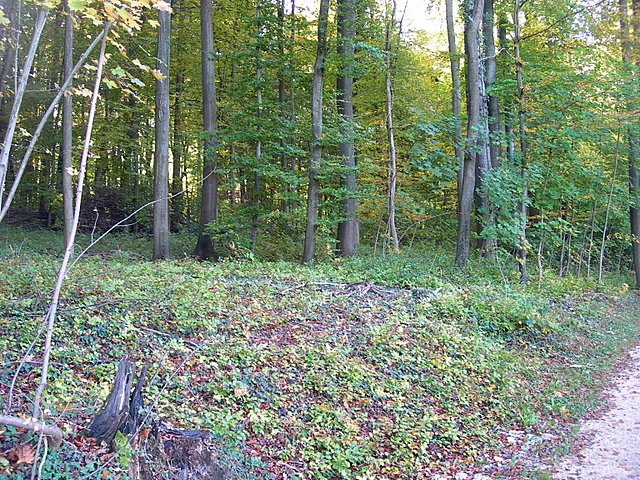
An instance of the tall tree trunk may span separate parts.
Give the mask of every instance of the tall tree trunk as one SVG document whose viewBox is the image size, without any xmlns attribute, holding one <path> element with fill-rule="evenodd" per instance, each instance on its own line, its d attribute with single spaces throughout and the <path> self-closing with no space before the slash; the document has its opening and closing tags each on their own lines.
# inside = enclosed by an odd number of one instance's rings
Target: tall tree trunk
<svg viewBox="0 0 640 480">
<path fill-rule="evenodd" d="M 288 170 L 289 160 L 288 156 L 285 152 L 285 147 L 287 143 L 285 137 L 286 133 L 284 127 L 288 115 L 285 84 L 286 80 L 287 58 L 285 51 L 286 38 L 285 35 L 285 4 L 284 0 L 277 0 L 278 36 L 278 46 L 279 62 L 278 69 L 278 101 L 280 109 L 280 117 L 282 133 L 279 144 L 281 150 L 280 155 L 280 168 L 283 173 Z M 281 213 L 286 213 L 288 209 L 288 193 L 291 189 L 286 174 L 281 181 L 281 188 L 285 198 L 281 199 L 280 204 L 280 209 Z"/>
<path fill-rule="evenodd" d="M 509 162 L 513 162 L 515 157 L 515 144 L 514 140 L 512 102 L 508 102 L 504 107 L 504 133 L 507 146 L 506 155 Z M 509 55 L 509 47 L 507 39 L 507 25 L 508 21 L 505 13 L 499 14 L 498 23 L 498 33 L 500 48 L 504 55 Z"/>
<path fill-rule="evenodd" d="M 169 239 L 170 226 L 169 221 L 169 129 L 170 119 L 169 88 L 169 74 L 171 13 L 158 9 L 158 17 L 159 23 L 157 39 L 157 59 L 156 68 L 162 75 L 164 79 L 155 81 L 155 140 L 154 163 L 154 183 L 153 258 L 153 260 L 170 258 Z"/>
<path fill-rule="evenodd" d="M 497 64 L 494 31 L 494 12 L 493 8 L 494 0 L 484 0 L 483 31 L 484 45 L 485 49 L 484 53 L 485 59 L 484 65 L 485 69 L 485 81 L 488 118 L 489 143 L 490 161 L 492 169 L 496 169 L 499 165 L 501 128 L 500 127 L 499 101 L 493 90 L 496 81 L 497 69 Z"/>
<path fill-rule="evenodd" d="M 395 142 L 394 125 L 393 121 L 394 103 L 392 79 L 391 44 L 391 36 L 395 26 L 396 1 L 392 0 L 391 13 L 387 12 L 385 35 L 385 68 L 386 104 L 386 122 L 389 158 L 388 165 L 387 185 L 388 191 L 388 209 L 387 238 L 391 241 L 393 252 L 398 252 L 399 248 L 399 242 L 396 225 L 396 207 L 397 177 L 397 155 Z M 386 5 L 387 11 L 389 6 L 387 1 Z"/>
<path fill-rule="evenodd" d="M 354 131 L 353 88 L 354 50 L 356 10 L 355 0 L 338 0 L 337 11 L 338 35 L 338 53 L 342 61 L 342 68 L 337 79 L 337 109 L 342 122 L 341 129 L 341 135 L 344 140 L 340 143 L 338 152 L 346 171 L 342 180 L 342 186 L 346 192 L 347 198 L 343 200 L 342 211 L 343 220 L 338 224 L 337 239 L 337 254 L 344 257 L 351 257 L 356 254 L 359 243 L 359 228 L 357 213 L 356 185 Z"/>
<path fill-rule="evenodd" d="M 459 54 L 456 46 L 454 22 L 453 0 L 445 0 L 447 31 L 448 44 L 452 83 L 452 112 L 454 120 L 454 126 L 453 139 L 458 169 L 458 211 L 460 207 L 460 195 L 462 191 L 464 160 L 465 156 L 462 133 L 461 112 L 461 90 L 460 67 Z"/>
<path fill-rule="evenodd" d="M 478 221 L 477 225 L 478 239 L 478 247 L 482 257 L 486 257 L 497 247 L 497 239 L 493 236 L 488 238 L 486 234 L 487 228 L 495 227 L 495 217 L 490 200 L 487 182 L 487 178 L 498 163 L 497 156 L 500 150 L 496 151 L 495 166 L 491 148 L 491 127 L 490 123 L 492 119 L 490 114 L 491 100 L 487 90 L 489 81 L 495 82 L 496 71 L 495 58 L 495 46 L 493 36 L 493 5 L 486 6 L 492 0 L 484 0 L 481 35 L 483 42 L 479 48 L 480 54 L 478 61 L 479 70 L 478 85 L 480 92 L 480 120 L 481 124 L 478 128 L 481 134 L 481 141 L 476 160 L 476 205 Z M 490 28 L 489 39 L 485 33 Z M 493 51 L 493 55 L 488 54 Z"/>
<path fill-rule="evenodd" d="M 262 111 L 263 107 L 262 84 L 262 71 L 260 46 L 261 44 L 261 32 L 262 28 L 261 21 L 261 9 L 260 0 L 256 0 L 256 20 L 257 24 L 256 51 L 256 90 L 257 112 L 256 140 L 255 153 L 256 163 L 254 169 L 254 181 L 252 197 L 252 205 L 251 228 L 250 236 L 251 238 L 251 251 L 255 250 L 258 232 L 258 212 L 260 200 L 261 179 L 260 172 L 262 157 L 262 142 L 261 138 L 262 132 Z"/>
<path fill-rule="evenodd" d="M 74 204 L 73 206 L 72 163 L 73 112 L 73 100 L 72 93 L 68 92 L 64 97 L 63 102 L 62 135 L 62 144 L 61 148 L 62 164 L 62 183 L 65 247 L 67 247 L 71 237 L 72 229 Z M 71 79 L 73 67 L 73 23 L 72 12 L 69 6 L 69 0 L 64 0 L 65 19 L 64 24 L 64 47 L 63 72 L 65 80 Z"/>
<path fill-rule="evenodd" d="M 526 127 L 525 94 L 523 72 L 523 63 L 520 51 L 521 29 L 519 18 L 520 16 L 520 10 L 523 0 L 515 0 L 514 17 L 514 53 L 516 65 L 516 75 L 518 94 L 518 98 L 520 150 L 520 168 L 522 189 L 521 194 L 520 208 L 521 222 L 519 244 L 517 254 L 517 258 L 520 276 L 520 282 L 524 284 L 528 283 L 529 278 L 527 268 L 527 253 L 528 243 L 526 233 L 526 227 L 528 219 L 528 205 L 527 150 Z"/>
<path fill-rule="evenodd" d="M 182 97 L 184 86 L 184 70 L 179 67 L 175 77 L 175 90 L 174 107 L 172 156 L 173 160 L 172 183 L 172 198 L 171 203 L 172 209 L 171 222 L 174 229 L 183 223 L 183 197 L 178 193 L 182 191 L 182 156 L 184 149 L 182 135 Z"/>
<path fill-rule="evenodd" d="M 296 7 L 295 0 L 291 0 L 291 10 L 290 14 L 291 28 L 291 33 L 289 50 L 290 66 L 289 97 L 289 119 L 293 129 L 297 122 L 295 88 L 295 62 L 293 61 L 295 53 L 296 37 Z M 289 158 L 288 169 L 293 179 L 295 174 L 297 159 L 294 155 Z M 291 196 L 297 189 L 295 185 L 289 185 L 286 192 Z M 285 210 L 289 213 L 294 202 L 290 198 L 286 204 Z M 291 222 L 294 224 L 295 220 Z"/>
<path fill-rule="evenodd" d="M 633 267 L 636 279 L 636 288 L 640 290 L 640 176 L 638 170 L 638 158 L 640 154 L 640 140 L 638 136 L 638 122 L 633 122 L 628 129 L 628 167 L 629 191 L 631 198 L 631 203 L 629 213 L 632 247 Z M 619 0 L 622 53 L 623 64 L 627 67 L 627 71 L 631 71 L 632 64 L 640 65 L 640 48 L 637 38 L 640 33 L 640 0 L 632 0 L 632 8 L 631 27 L 633 31 L 634 41 L 630 36 L 628 5 L 626 0 Z M 633 103 L 629 102 L 627 109 L 631 111 L 635 111 Z M 634 71 L 632 75 L 637 76 Z"/>
<path fill-rule="evenodd" d="M 22 102 L 31 73 L 31 70 L 49 11 L 49 8 L 42 6 L 39 10 L 35 22 L 34 30 L 30 46 L 20 76 L 14 96 L 14 99 L 4 138 L 2 150 L 0 154 L 0 207 L 2 207 L 5 185 L 13 139 L 17 125 Z"/>
<path fill-rule="evenodd" d="M 198 257 L 205 259 L 215 259 L 216 255 L 211 237 L 206 231 L 207 224 L 217 219 L 218 186 L 219 176 L 215 171 L 217 167 L 217 148 L 218 144 L 217 133 L 217 110 L 215 76 L 213 24 L 212 9 L 212 0 L 202 0 L 200 1 L 202 66 L 203 102 L 203 125 L 208 138 L 204 145 L 204 161 L 201 210 L 200 214 L 199 235 L 195 253 Z"/>
<path fill-rule="evenodd" d="M 460 204 L 458 220 L 455 265 L 462 269 L 466 269 L 470 250 L 471 215 L 476 185 L 476 166 L 477 154 L 483 147 L 479 133 L 481 98 L 479 85 L 480 79 L 479 60 L 480 56 L 479 39 L 480 28 L 483 10 L 483 0 L 465 0 L 465 25 L 464 32 L 465 54 L 467 66 L 467 143 L 468 149 L 465 156 L 460 197 Z"/>
<path fill-rule="evenodd" d="M 327 31 L 329 4 L 329 0 L 320 0 L 320 4 L 318 24 L 317 45 L 316 57 L 314 65 L 312 85 L 312 111 L 311 154 L 308 174 L 309 178 L 305 238 L 302 263 L 308 263 L 314 259 L 316 250 L 318 215 L 320 190 L 319 177 L 321 163 L 322 147 L 321 142 L 323 130 L 323 119 L 322 115 L 324 64 L 327 53 Z"/>
</svg>

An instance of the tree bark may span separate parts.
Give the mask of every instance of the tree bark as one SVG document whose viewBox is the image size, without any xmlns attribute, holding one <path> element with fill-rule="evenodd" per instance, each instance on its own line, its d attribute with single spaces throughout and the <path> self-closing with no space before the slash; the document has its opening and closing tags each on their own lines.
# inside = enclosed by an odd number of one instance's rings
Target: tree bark
<svg viewBox="0 0 640 480">
<path fill-rule="evenodd" d="M 0 224 L 8 212 L 23 175 L 29 162 L 30 157 L 41 134 L 49 118 L 67 90 L 70 84 L 69 78 L 63 84 L 41 118 L 35 130 L 31 136 L 31 139 L 13 179 L 13 183 L 6 197 L 0 213 Z M 103 30 L 92 42 L 75 65 L 72 71 L 72 78 L 85 62 L 90 54 L 107 33 L 110 26 L 108 23 Z"/>
<path fill-rule="evenodd" d="M 212 0 L 201 0 L 200 5 L 201 29 L 201 56 L 203 95 L 203 121 L 204 129 L 208 137 L 204 144 L 204 162 L 201 205 L 199 229 L 199 236 L 195 252 L 197 256 L 203 259 L 217 259 L 212 240 L 206 229 L 208 224 L 217 219 L 218 185 L 220 176 L 216 173 L 217 163 L 217 110 L 215 76 L 215 69 L 212 6 Z"/>
<path fill-rule="evenodd" d="M 347 195 L 342 204 L 342 214 L 343 218 L 338 225 L 337 240 L 337 255 L 344 257 L 351 257 L 356 254 L 359 243 L 359 225 L 357 217 L 356 178 L 355 142 L 354 137 L 353 81 L 356 9 L 355 0 L 338 0 L 337 11 L 338 35 L 338 53 L 342 62 L 342 68 L 337 79 L 337 108 L 341 121 L 341 135 L 345 140 L 339 144 L 338 153 L 346 170 L 342 180 L 342 185 Z"/>
<path fill-rule="evenodd" d="M 42 364 L 40 380 L 34 395 L 32 418 L 40 418 L 42 408 L 41 404 L 42 396 L 47 384 L 53 334 L 63 283 L 68 273 L 67 269 L 72 253 L 72 247 L 78 228 L 82 199 L 82 195 L 93 128 L 96 108 L 104 64 L 106 60 L 105 54 L 107 35 L 112 22 L 105 22 L 101 39 L 100 54 L 97 67 L 94 86 L 92 94 L 82 154 L 79 164 L 79 168 L 74 209 L 74 215 L 71 234 L 71 241 L 67 243 L 61 265 L 58 271 L 56 282 L 49 307 L 45 318 L 46 324 L 46 331 L 43 349 Z"/>
<path fill-rule="evenodd" d="M 465 27 L 464 32 L 465 54 L 467 65 L 467 151 L 465 156 L 460 197 L 460 205 L 458 221 L 455 264 L 462 269 L 466 269 L 470 250 L 471 215 L 476 184 L 476 162 L 478 153 L 483 146 L 479 133 L 480 117 L 480 105 L 481 101 L 479 83 L 480 79 L 479 64 L 480 53 L 479 44 L 479 37 L 483 8 L 483 0 L 465 0 Z"/>
<path fill-rule="evenodd" d="M 387 238 L 391 241 L 393 252 L 398 252 L 399 248 L 399 242 L 396 225 L 396 207 L 397 175 L 397 156 L 394 131 L 393 114 L 394 103 L 391 66 L 391 37 L 395 22 L 396 2 L 392 0 L 392 7 L 390 17 L 387 13 L 385 36 L 385 68 L 386 104 L 386 122 L 388 145 L 389 158 L 388 167 L 388 211 Z"/>
<path fill-rule="evenodd" d="M 464 160 L 465 156 L 462 133 L 461 112 L 461 90 L 460 67 L 459 54 L 456 46 L 454 22 L 453 0 L 445 0 L 448 45 L 452 83 L 452 111 L 454 122 L 454 126 L 453 139 L 458 168 L 458 211 L 460 208 L 460 195 L 462 191 Z"/>
<path fill-rule="evenodd" d="M 171 204 L 172 208 L 171 223 L 175 231 L 183 221 L 183 201 L 182 196 L 178 194 L 182 189 L 182 156 L 183 152 L 182 125 L 182 98 L 184 83 L 184 71 L 181 67 L 176 73 L 175 80 L 175 90 L 174 107 L 172 157 L 173 161 L 172 180 L 172 197 Z"/>
<path fill-rule="evenodd" d="M 73 218 L 72 153 L 73 119 L 73 97 L 70 91 L 65 94 L 63 101 L 62 136 L 61 157 L 62 155 L 62 183 L 65 249 L 71 238 Z M 64 0 L 65 19 L 64 24 L 64 47 L 63 70 L 65 80 L 71 80 L 73 68 L 73 21 L 72 12 L 69 6 L 69 0 Z"/>
<path fill-rule="evenodd" d="M 605 219 L 603 229 L 599 258 L 598 283 L 601 284 L 603 279 L 604 271 L 604 263 L 606 244 L 606 240 L 609 220 L 610 212 L 618 169 L 619 157 L 620 131 L 617 136 L 615 155 L 613 174 L 612 174 L 605 212 Z M 591 233 L 591 239 L 589 249 L 589 259 L 588 270 L 590 270 L 591 254 L 591 246 L 593 238 L 593 226 L 592 224 Z"/>
<path fill-rule="evenodd" d="M 636 289 L 640 289 L 640 176 L 638 170 L 638 158 L 640 154 L 640 141 L 638 133 L 638 125 L 637 121 L 631 124 L 628 129 L 628 168 L 629 190 L 631 201 L 629 213 L 632 247 L 633 268 L 636 279 Z M 640 33 L 640 0 L 632 0 L 631 29 L 628 18 L 628 5 L 626 0 L 619 0 L 622 52 L 622 58 L 627 70 L 631 72 L 631 65 L 640 66 L 640 47 L 637 38 Z M 628 110 L 633 111 L 635 106 L 629 101 Z M 634 39 L 630 38 L 630 29 L 633 33 Z M 633 72 L 634 77 L 637 77 L 637 73 Z"/>
<path fill-rule="evenodd" d="M 523 70 L 523 63 L 520 51 L 521 29 L 519 18 L 520 14 L 521 0 L 515 0 L 514 17 L 514 52 L 516 67 L 516 75 L 518 94 L 518 108 L 520 147 L 520 169 L 522 189 L 521 194 L 520 209 L 521 223 L 519 244 L 517 254 L 518 265 L 521 283 L 527 284 L 529 279 L 527 267 L 527 253 L 528 243 L 526 233 L 526 227 L 528 219 L 528 205 L 527 150 L 526 127 L 525 96 Z"/>
<path fill-rule="evenodd" d="M 254 169 L 254 182 L 252 196 L 252 205 L 251 228 L 250 236 L 251 238 L 251 251 L 255 250 L 258 232 L 258 222 L 259 218 L 258 211 L 260 204 L 260 197 L 261 181 L 260 170 L 262 158 L 262 142 L 261 138 L 262 132 L 262 114 L 263 106 L 262 83 L 262 64 L 260 47 L 262 26 L 261 23 L 261 7 L 260 0 L 256 0 L 257 41 L 256 46 L 256 91 L 257 113 L 256 139 L 255 154 L 256 163 Z"/>
<path fill-rule="evenodd" d="M 154 184 L 153 259 L 157 260 L 170 258 L 169 237 L 170 228 L 169 215 L 169 134 L 170 117 L 169 84 L 170 41 L 171 19 L 171 13 L 158 9 L 158 17 L 159 23 L 157 39 L 157 58 L 156 69 L 164 76 L 162 80 L 156 79 L 155 86 L 155 139 L 154 162 Z"/>
<path fill-rule="evenodd" d="M 512 102 L 508 102 L 504 107 L 504 132 L 506 139 L 507 148 L 506 152 L 506 156 L 509 162 L 513 162 L 515 157 L 515 148 L 513 127 Z M 498 32 L 500 48 L 504 55 L 508 55 L 509 48 L 507 38 L 507 21 L 506 14 L 502 13 L 499 17 L 498 22 Z"/>
<path fill-rule="evenodd" d="M 7 82 L 13 69 L 15 50 L 17 42 L 17 38 L 16 33 L 19 27 L 16 24 L 16 12 L 17 0 L 8 0 L 3 4 L 5 16 L 9 22 L 6 26 L 0 26 L 0 33 L 2 37 L 6 39 L 4 43 L 5 49 L 3 53 L 2 67 L 0 71 L 0 134 L 4 134 L 6 127 L 4 123 L 4 116 L 7 97 Z"/>
<path fill-rule="evenodd" d="M 484 56 L 486 98 L 488 115 L 490 164 L 492 169 L 496 169 L 499 165 L 501 132 L 500 123 L 499 104 L 498 97 L 492 92 L 496 81 L 497 73 L 497 64 L 494 31 L 494 12 L 493 8 L 494 0 L 484 0 L 483 30 L 484 46 L 485 47 Z"/>
<path fill-rule="evenodd" d="M 15 94 L 12 108 L 4 138 L 2 150 L 0 154 L 0 207 L 2 207 L 7 173 L 10 155 L 12 148 L 13 139 L 17 125 L 22 102 L 31 73 L 31 70 L 49 11 L 49 8 L 43 6 L 39 9 L 35 23 L 34 30 L 30 46 L 24 63 Z"/>
<path fill-rule="evenodd" d="M 314 65 L 312 85 L 312 111 L 311 154 L 308 174 L 309 180 L 305 237 L 302 263 L 308 263 L 314 259 L 316 250 L 317 232 L 320 186 L 318 177 L 320 172 L 322 149 L 321 141 L 323 130 L 323 119 L 322 115 L 324 64 L 327 53 L 327 32 L 329 0 L 320 0 L 320 4 L 318 24 L 317 45 L 316 57 Z"/>
</svg>

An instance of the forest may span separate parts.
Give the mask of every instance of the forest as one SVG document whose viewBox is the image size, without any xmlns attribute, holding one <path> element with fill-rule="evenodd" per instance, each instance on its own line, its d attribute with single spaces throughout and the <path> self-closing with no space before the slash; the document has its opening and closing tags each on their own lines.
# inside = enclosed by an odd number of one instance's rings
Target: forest
<svg viewBox="0 0 640 480">
<path fill-rule="evenodd" d="M 0 0 L 0 298 L 0 478 L 154 478 L 162 470 L 167 478 L 544 478 L 558 451 L 569 449 L 571 425 L 597 407 L 611 372 L 637 337 L 640 277 L 640 0 Z"/>
</svg>

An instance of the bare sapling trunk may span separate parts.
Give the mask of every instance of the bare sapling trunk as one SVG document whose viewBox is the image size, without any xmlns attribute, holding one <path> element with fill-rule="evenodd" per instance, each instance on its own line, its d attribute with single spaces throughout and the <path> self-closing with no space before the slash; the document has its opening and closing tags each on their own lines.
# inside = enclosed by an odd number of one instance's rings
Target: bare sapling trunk
<svg viewBox="0 0 640 480">
<path fill-rule="evenodd" d="M 86 61 L 92 51 L 100 42 L 106 34 L 107 30 L 104 29 L 92 42 L 75 65 L 69 78 L 66 79 L 47 109 L 41 118 L 39 123 L 32 135 L 30 142 L 26 149 L 17 171 L 12 185 L 6 197 L 0 213 L 0 224 L 6 216 L 12 201 L 16 193 L 22 177 L 28 164 L 30 157 L 41 134 L 48 120 L 65 93 L 71 85 L 71 80 Z"/>
<path fill-rule="evenodd" d="M 390 241 L 393 252 L 396 253 L 399 251 L 399 242 L 396 224 L 396 205 L 397 183 L 397 154 L 395 140 L 393 116 L 394 108 L 394 99 L 393 95 L 391 51 L 392 46 L 391 36 L 395 26 L 396 1 L 392 0 L 391 12 L 387 14 L 385 37 L 385 68 L 386 104 L 386 122 L 389 156 L 387 177 L 388 201 L 388 210 L 387 233 L 386 240 Z M 390 7 L 387 2 L 387 9 Z"/>
<path fill-rule="evenodd" d="M 262 84 L 262 71 L 260 46 L 262 26 L 260 21 L 261 11 L 260 0 L 256 1 L 256 19 L 258 31 L 257 34 L 256 55 L 256 87 L 257 117 L 256 138 L 255 155 L 256 161 L 254 173 L 254 181 L 252 197 L 252 208 L 250 240 L 251 240 L 251 251 L 255 251 L 258 233 L 258 212 L 260 201 L 261 178 L 259 170 L 262 159 L 262 142 L 261 138 L 262 132 L 262 113 L 263 107 Z"/>
<path fill-rule="evenodd" d="M 618 152 L 620 143 L 620 133 L 618 133 L 615 156 L 613 173 L 611 179 L 605 212 L 605 221 L 604 221 L 599 258 L 598 283 L 602 284 L 604 272 L 604 263 L 606 244 L 606 239 L 611 206 L 615 185 L 618 168 L 619 158 Z M 591 234 L 593 237 L 593 227 Z M 589 260 L 589 268 L 590 266 L 590 258 Z"/>
<path fill-rule="evenodd" d="M 107 21 L 103 30 L 99 61 L 97 66 L 95 82 L 92 94 L 82 154 L 79 164 L 79 171 L 73 221 L 71 233 L 71 241 L 67 243 L 48 310 L 45 318 L 46 330 L 43 348 L 41 373 L 40 380 L 34 395 L 32 418 L 27 420 L 6 415 L 0 416 L 0 424 L 11 425 L 43 433 L 45 441 L 55 447 L 60 445 L 62 438 L 60 430 L 54 426 L 46 425 L 42 419 L 42 395 L 46 387 L 51 354 L 53 331 L 63 283 L 68 271 L 67 267 L 72 256 L 73 244 L 77 231 L 79 220 L 84 182 L 95 115 L 105 59 L 106 39 L 111 23 Z"/>
<path fill-rule="evenodd" d="M 315 258 L 316 249 L 320 191 L 319 176 L 321 167 L 323 123 L 322 109 L 323 101 L 323 90 L 324 64 L 327 53 L 327 31 L 329 4 L 329 0 L 320 0 L 320 8 L 319 12 L 316 59 L 314 65 L 312 85 L 312 116 L 311 151 L 308 175 L 309 180 L 307 206 L 306 225 L 304 247 L 302 258 L 302 263 L 310 262 Z"/>
<path fill-rule="evenodd" d="M 182 196 L 178 194 L 182 189 L 182 169 L 183 153 L 184 149 L 182 137 L 182 99 L 184 84 L 184 71 L 181 67 L 176 73 L 175 80 L 175 95 L 173 113 L 173 134 L 172 157 L 173 163 L 171 192 L 172 190 L 171 210 L 171 223 L 174 230 L 178 229 L 183 222 L 183 201 Z"/>
<path fill-rule="evenodd" d="M 14 99 L 0 155 L 0 207 L 2 207 L 7 173 L 14 135 L 17 127 L 21 106 L 29 79 L 32 67 L 47 17 L 49 12 L 49 8 L 42 6 L 38 12 L 36 19 L 30 47 L 26 56 L 14 96 Z"/>
<path fill-rule="evenodd" d="M 462 103 L 461 98 L 461 90 L 460 67 L 459 54 L 456 46 L 454 22 L 453 0 L 445 0 L 448 45 L 452 83 L 452 111 L 454 123 L 453 142 L 454 142 L 455 156 L 457 160 L 458 174 L 458 211 L 460 207 L 460 195 L 462 191 L 464 160 L 465 156 L 463 141 L 461 117 L 461 107 Z"/>
<path fill-rule="evenodd" d="M 516 75 L 518 94 L 519 120 L 520 154 L 520 168 L 522 187 L 520 206 L 521 223 L 517 255 L 517 259 L 520 276 L 520 282 L 524 284 L 528 284 L 527 255 L 528 243 L 526 233 L 526 228 L 528 217 L 528 204 L 527 151 L 525 97 L 523 70 L 523 63 L 520 52 L 521 28 L 519 19 L 522 0 L 515 0 L 514 15 L 514 49 L 516 68 Z"/>
</svg>

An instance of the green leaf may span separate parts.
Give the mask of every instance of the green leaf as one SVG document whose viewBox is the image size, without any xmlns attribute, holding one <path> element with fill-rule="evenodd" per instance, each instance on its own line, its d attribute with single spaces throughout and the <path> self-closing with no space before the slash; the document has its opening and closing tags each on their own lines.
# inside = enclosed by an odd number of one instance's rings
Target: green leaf
<svg viewBox="0 0 640 480">
<path fill-rule="evenodd" d="M 69 8 L 73 11 L 80 11 L 84 9 L 85 7 L 85 1 L 83 0 L 69 0 Z"/>
<path fill-rule="evenodd" d="M 111 72 L 112 74 L 118 76 L 123 76 L 127 73 L 126 72 L 122 67 L 116 67 L 111 70 Z"/>
</svg>

